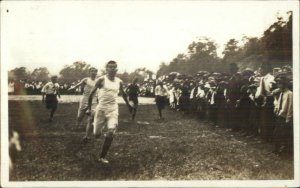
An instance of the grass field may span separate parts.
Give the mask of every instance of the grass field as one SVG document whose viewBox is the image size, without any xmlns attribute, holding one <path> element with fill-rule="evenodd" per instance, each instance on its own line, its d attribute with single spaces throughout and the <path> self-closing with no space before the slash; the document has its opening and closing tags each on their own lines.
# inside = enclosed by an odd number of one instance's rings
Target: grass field
<svg viewBox="0 0 300 188">
<path fill-rule="evenodd" d="M 48 113 L 40 101 L 9 101 L 9 127 L 18 130 L 21 135 L 22 150 L 17 157 L 14 170 L 10 175 L 10 181 L 79 180 L 229 180 L 265 180 L 278 179 L 282 180 L 293 179 L 293 158 L 289 156 L 278 156 L 271 153 L 272 148 L 270 144 L 262 142 L 258 139 L 245 138 L 223 128 L 217 128 L 202 120 L 167 109 L 164 112 L 165 120 L 161 121 L 156 120 L 157 112 L 154 105 L 141 105 L 138 110 L 137 121 L 133 123 L 129 120 L 128 111 L 125 105 L 121 104 L 118 131 L 108 154 L 109 164 L 102 164 L 97 161 L 97 157 L 103 142 L 103 138 L 84 145 L 80 142 L 84 131 L 78 132 L 70 130 L 76 123 L 76 118 L 78 103 L 69 103 L 59 104 L 53 123 L 47 123 Z"/>
</svg>

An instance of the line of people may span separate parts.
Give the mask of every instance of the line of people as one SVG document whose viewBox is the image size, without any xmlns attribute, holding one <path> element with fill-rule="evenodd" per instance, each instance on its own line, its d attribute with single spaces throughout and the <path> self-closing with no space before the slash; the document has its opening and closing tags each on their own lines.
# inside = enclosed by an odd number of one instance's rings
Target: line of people
<svg viewBox="0 0 300 188">
<path fill-rule="evenodd" d="M 179 75 L 172 81 L 166 79 L 162 81 L 168 88 L 168 95 L 170 107 L 177 111 L 181 111 L 186 114 L 193 114 L 199 118 L 211 121 L 215 126 L 222 127 L 235 131 L 239 131 L 241 135 L 249 137 L 261 137 L 264 141 L 274 143 L 274 153 L 288 152 L 292 152 L 293 148 L 293 114 L 292 69 L 288 66 L 272 69 L 271 65 L 264 62 L 256 72 L 249 70 L 238 72 L 238 68 L 236 64 L 232 63 L 229 68 L 231 74 L 211 73 L 205 71 L 201 71 L 193 77 Z"/>
</svg>

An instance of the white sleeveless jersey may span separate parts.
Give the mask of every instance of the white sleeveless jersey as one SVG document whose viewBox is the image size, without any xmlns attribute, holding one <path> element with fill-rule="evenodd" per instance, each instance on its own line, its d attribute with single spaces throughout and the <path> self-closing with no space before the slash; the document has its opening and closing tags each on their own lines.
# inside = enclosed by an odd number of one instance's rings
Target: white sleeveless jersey
<svg viewBox="0 0 300 188">
<path fill-rule="evenodd" d="M 117 110 L 118 110 L 118 105 L 117 101 L 120 85 L 121 80 L 119 78 L 115 77 L 113 81 L 110 80 L 106 77 L 108 76 L 104 76 L 103 86 L 99 91 L 98 94 L 98 101 L 99 101 L 98 105 L 98 109 L 105 111 L 110 112 Z"/>
<path fill-rule="evenodd" d="M 96 81 L 96 79 L 94 80 L 90 79 L 92 78 L 87 78 L 86 82 L 83 89 L 83 96 L 81 102 L 84 103 L 88 103 L 88 99 L 90 94 L 92 90 L 95 85 Z M 92 104 L 97 103 L 97 92 L 96 92 L 93 98 L 92 103 L 94 103 Z"/>
</svg>

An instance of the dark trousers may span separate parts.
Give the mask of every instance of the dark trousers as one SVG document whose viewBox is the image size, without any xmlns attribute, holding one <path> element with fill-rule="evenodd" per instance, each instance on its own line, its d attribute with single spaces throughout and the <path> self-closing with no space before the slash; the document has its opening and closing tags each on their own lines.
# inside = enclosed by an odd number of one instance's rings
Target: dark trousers
<svg viewBox="0 0 300 188">
<path fill-rule="evenodd" d="M 233 130 L 237 130 L 237 115 L 236 106 L 236 102 L 230 101 L 232 102 L 226 103 L 226 113 L 225 111 L 226 115 L 226 125 L 225 123 L 226 128 L 233 129 Z"/>
<path fill-rule="evenodd" d="M 258 135 L 259 125 L 260 121 L 259 117 L 260 119 L 260 108 L 254 105 L 253 105 L 250 110 L 249 121 L 248 119 L 249 125 L 247 132 L 250 134 L 257 135 Z"/>
<path fill-rule="evenodd" d="M 45 102 L 47 110 L 48 109 L 56 109 L 58 104 L 57 96 L 53 94 L 47 94 L 46 97 Z"/>
<path fill-rule="evenodd" d="M 276 117 L 275 126 L 273 133 L 272 140 L 275 146 L 275 150 L 278 150 L 280 146 L 285 146 L 290 151 L 292 151 L 293 147 L 293 124 L 291 123 L 287 123 L 285 122 L 285 118 L 280 117 Z"/>
<path fill-rule="evenodd" d="M 197 99 L 196 103 L 195 101 L 196 105 L 196 109 L 197 113 L 196 112 L 197 117 L 203 119 L 201 118 L 205 118 L 206 110 L 206 101 L 207 100 L 203 99 L 199 98 L 201 99 Z"/>
<path fill-rule="evenodd" d="M 218 106 L 215 104 L 210 104 L 209 107 L 209 118 L 213 123 L 217 123 L 218 119 Z"/>
<path fill-rule="evenodd" d="M 275 118 L 273 110 L 274 110 L 274 106 L 273 104 L 274 98 L 272 97 L 267 97 L 266 99 L 266 103 L 260 110 L 260 134 L 262 139 L 266 141 L 269 141 L 272 137 L 272 135 L 274 127 L 274 120 Z"/>
</svg>

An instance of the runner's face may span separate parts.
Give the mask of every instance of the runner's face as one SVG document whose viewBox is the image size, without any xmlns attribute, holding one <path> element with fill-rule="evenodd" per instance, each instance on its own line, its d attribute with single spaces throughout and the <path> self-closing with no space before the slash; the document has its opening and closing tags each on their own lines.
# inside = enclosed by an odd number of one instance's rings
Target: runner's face
<svg viewBox="0 0 300 188">
<path fill-rule="evenodd" d="M 115 76 L 117 72 L 118 68 L 117 70 L 117 64 L 108 64 L 106 68 L 106 70 L 108 74 L 108 75 L 113 76 Z"/>
<path fill-rule="evenodd" d="M 90 73 L 91 77 L 95 77 L 97 74 L 97 70 L 94 70 L 94 69 L 90 71 Z"/>
<path fill-rule="evenodd" d="M 55 77 L 50 80 L 54 83 L 57 83 L 57 80 L 59 80 Z"/>
</svg>

